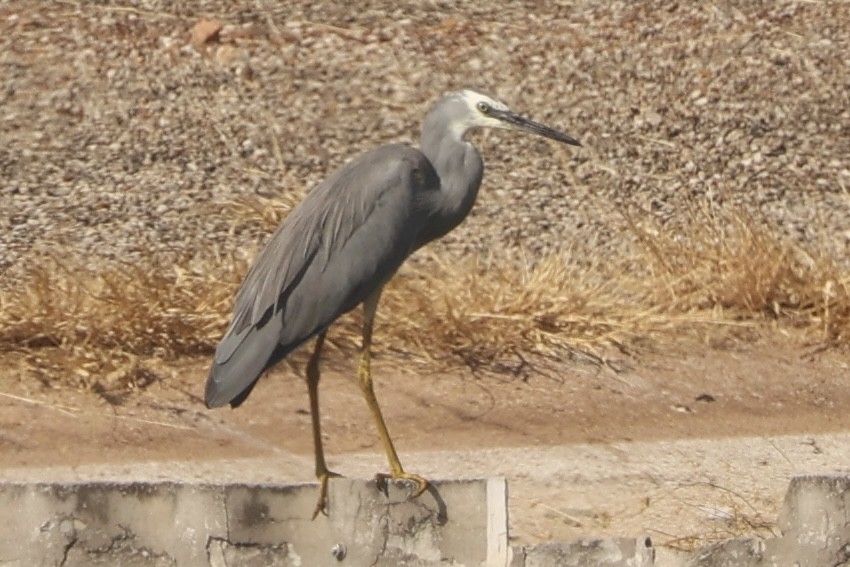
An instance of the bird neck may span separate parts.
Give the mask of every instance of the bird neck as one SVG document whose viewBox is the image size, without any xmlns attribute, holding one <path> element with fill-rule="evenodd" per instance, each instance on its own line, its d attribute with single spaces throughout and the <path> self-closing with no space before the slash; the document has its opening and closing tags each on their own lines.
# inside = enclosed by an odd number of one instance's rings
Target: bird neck
<svg viewBox="0 0 850 567">
<path fill-rule="evenodd" d="M 434 168 L 440 180 L 440 188 L 431 195 L 434 202 L 430 203 L 433 216 L 428 232 L 423 238 L 426 242 L 442 236 L 454 228 L 466 218 L 475 203 L 483 174 L 483 161 L 475 147 L 463 139 L 465 132 L 448 129 L 425 129 L 421 140 L 423 152 Z"/>
</svg>

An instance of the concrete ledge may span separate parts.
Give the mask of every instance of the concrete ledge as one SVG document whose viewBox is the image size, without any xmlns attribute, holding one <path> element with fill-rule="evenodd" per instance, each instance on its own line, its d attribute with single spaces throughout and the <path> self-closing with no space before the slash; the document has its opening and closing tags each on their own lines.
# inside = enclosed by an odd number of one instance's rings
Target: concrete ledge
<svg viewBox="0 0 850 567">
<path fill-rule="evenodd" d="M 330 515 L 311 520 L 318 493 L 315 485 L 276 486 L 272 485 L 215 485 L 163 483 L 0 484 L 0 507 L 9 519 L 0 530 L 0 564 L 25 567 L 44 566 L 209 567 L 414 565 L 424 567 L 435 565 L 503 566 L 507 565 L 507 488 L 504 479 L 445 482 L 435 482 L 432 490 L 410 502 L 406 488 L 391 483 L 384 494 L 375 483 L 335 478 L 329 485 Z"/>
<path fill-rule="evenodd" d="M 787 564 L 802 567 L 817 567 L 823 565 L 838 567 L 850 566 L 850 476 L 802 476 L 792 479 L 785 497 L 783 506 L 778 519 L 778 525 L 783 537 L 767 541 L 767 553 L 772 555 L 779 564 Z"/>
<path fill-rule="evenodd" d="M 514 549 L 511 567 L 569 566 L 574 567 L 646 567 L 656 565 L 662 567 L 826 567 L 850 567 L 850 476 L 827 476 L 796 476 L 790 483 L 778 521 L 781 536 L 769 539 L 747 538 L 735 538 L 689 553 L 656 553 L 649 538 L 628 539 L 612 538 L 597 540 L 582 540 L 566 543 L 551 543 Z"/>
<path fill-rule="evenodd" d="M 665 567 L 850 566 L 850 476 L 809 476 L 792 479 L 779 520 L 782 535 L 770 539 L 738 538 L 690 553 L 656 553 L 649 538 L 609 538 L 508 548 L 507 489 L 504 479 L 435 482 L 432 490 L 410 502 L 406 487 L 390 484 L 383 493 L 374 482 L 334 478 L 329 486 L 330 516 L 310 520 L 317 496 L 316 485 L 219 485 L 184 483 L 0 483 L 0 565 L 20 567 L 54 566 L 190 567 L 399 566 L 508 567 L 648 567 L 659 564 Z"/>
<path fill-rule="evenodd" d="M 584 539 L 566 543 L 549 543 L 514 549 L 511 567 L 651 567 L 655 565 L 655 555 L 650 538 L 608 538 L 604 539 Z"/>
<path fill-rule="evenodd" d="M 790 566 L 801 567 L 850 566 L 850 476 L 800 476 L 791 480 L 778 521 L 778 526 L 781 532 L 779 537 L 766 539 L 740 538 L 727 541 L 700 550 L 681 565 L 687 567 Z"/>
</svg>

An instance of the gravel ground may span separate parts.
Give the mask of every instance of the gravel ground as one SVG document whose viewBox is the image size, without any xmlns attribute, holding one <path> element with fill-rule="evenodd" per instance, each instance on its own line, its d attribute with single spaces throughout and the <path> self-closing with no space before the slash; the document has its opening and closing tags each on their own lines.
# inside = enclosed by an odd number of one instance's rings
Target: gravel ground
<svg viewBox="0 0 850 567">
<path fill-rule="evenodd" d="M 500 132 L 478 136 L 489 169 L 474 216 L 440 246 L 456 253 L 522 247 L 532 259 L 578 240 L 607 255 L 623 252 L 622 211 L 675 224 L 695 202 L 739 205 L 797 240 L 825 242 L 842 254 L 850 238 L 850 1 L 615 2 L 473 2 L 447 1 L 341 3 L 325 1 L 256 2 L 122 0 L 114 2 L 0 2 L 0 268 L 12 266 L 29 251 L 60 244 L 90 258 L 141 258 L 156 250 L 190 255 L 214 247 L 228 253 L 250 247 L 265 233 L 260 225 L 235 227 L 230 201 L 252 195 L 298 195 L 357 152 L 385 142 L 414 142 L 427 105 L 444 92 L 472 85 L 495 94 L 517 110 L 577 136 L 586 146 L 577 151 L 532 138 Z M 218 41 L 192 42 L 191 28 L 205 17 L 224 24 Z"/>
</svg>

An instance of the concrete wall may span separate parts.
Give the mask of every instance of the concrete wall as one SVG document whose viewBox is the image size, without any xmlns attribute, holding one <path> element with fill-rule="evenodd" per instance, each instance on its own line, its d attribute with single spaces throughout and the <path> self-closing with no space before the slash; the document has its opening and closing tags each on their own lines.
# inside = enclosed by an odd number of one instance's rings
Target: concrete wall
<svg viewBox="0 0 850 567">
<path fill-rule="evenodd" d="M 475 567 L 747 567 L 751 566 L 850 567 L 850 477 L 795 477 L 788 490 L 779 520 L 782 536 L 769 539 L 735 539 L 687 554 L 654 549 L 650 538 L 611 538 L 508 548 L 507 489 L 504 479 L 440 482 L 420 498 L 408 502 L 405 487 L 390 485 L 384 493 L 372 482 L 336 478 L 330 485 L 330 515 L 310 520 L 318 492 L 314 485 L 213 485 L 182 483 L 150 483 L 0 484 L 0 565 L 20 567 L 52 566 L 196 567 L 446 566 Z"/>
<path fill-rule="evenodd" d="M 445 558 L 457 565 L 504 566 L 508 560 L 505 480 L 435 483 L 433 489 L 411 502 L 404 487 L 389 485 L 385 494 L 373 483 L 337 478 L 329 484 L 330 515 L 310 520 L 318 497 L 315 485 L 275 486 L 154 483 L 0 484 L 0 508 L 4 514 L 0 533 L 0 564 L 21 567 L 49 566 L 202 567 L 385 566 L 404 565 L 419 566 L 442 565 Z"/>
</svg>

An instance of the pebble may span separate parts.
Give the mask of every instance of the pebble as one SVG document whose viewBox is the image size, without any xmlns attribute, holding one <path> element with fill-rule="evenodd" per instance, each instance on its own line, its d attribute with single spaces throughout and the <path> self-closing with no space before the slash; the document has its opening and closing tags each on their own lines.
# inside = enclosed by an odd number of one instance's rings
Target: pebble
<svg viewBox="0 0 850 567">
<path fill-rule="evenodd" d="M 585 143 L 579 150 L 504 131 L 473 135 L 488 166 L 478 203 L 467 222 L 431 249 L 450 255 L 512 253 L 532 261 L 573 245 L 602 257 L 631 253 L 622 212 L 677 232 L 693 221 L 686 211 L 718 202 L 750 212 L 805 246 L 835 245 L 841 261 L 850 224 L 850 126 L 848 122 L 846 56 L 850 49 L 850 27 L 833 24 L 850 20 L 850 3 L 807 3 L 786 14 L 787 2 L 714 7 L 708 20 L 700 3 L 606 3 L 593 0 L 537 4 L 533 14 L 514 2 L 478 3 L 444 0 L 388 15 L 384 4 L 368 0 L 356 9 L 329 0 L 262 3 L 197 0 L 172 10 L 158 0 L 135 0 L 132 11 L 114 11 L 96 3 L 18 5 L 0 38 L 4 77 L 0 133 L 0 271 L 18 263 L 31 249 L 65 247 L 84 258 L 144 262 L 147 255 L 245 254 L 273 230 L 232 204 L 264 195 L 288 204 L 359 152 L 389 141 L 415 143 L 427 107 L 444 92 L 470 86 L 492 93 L 522 113 L 570 133 Z"/>
</svg>

